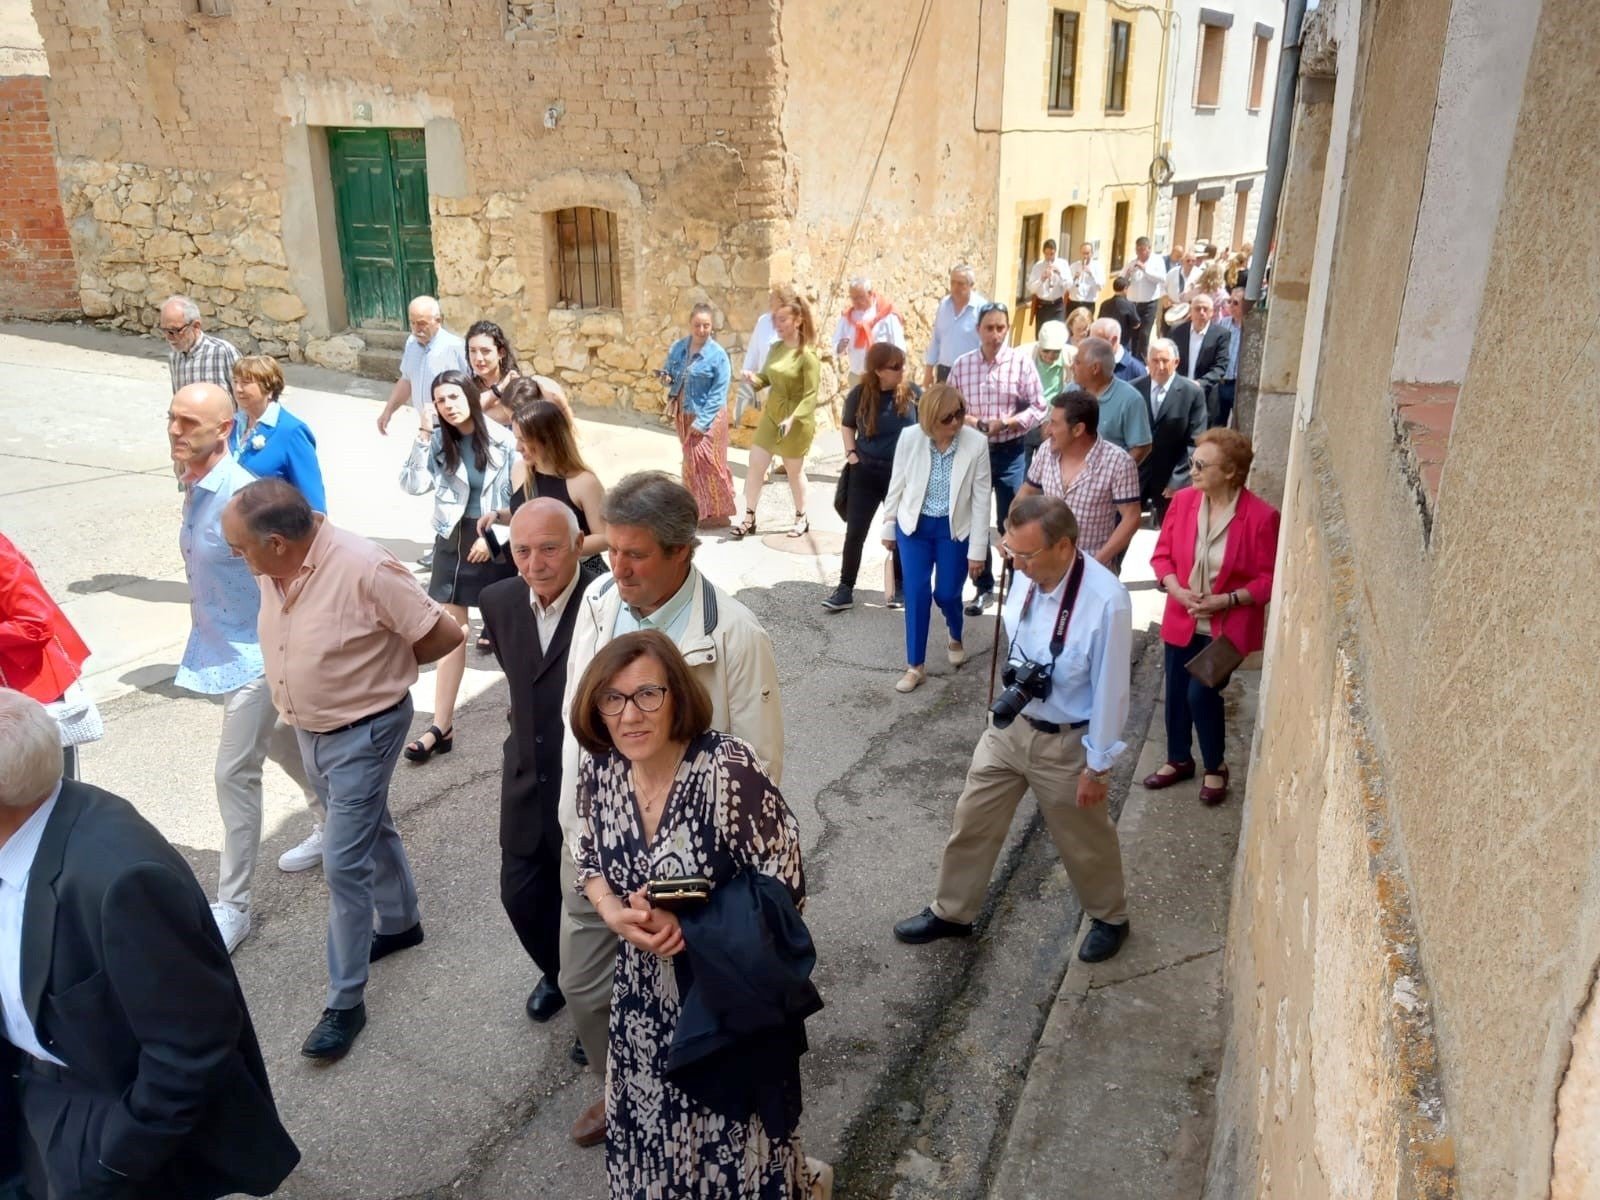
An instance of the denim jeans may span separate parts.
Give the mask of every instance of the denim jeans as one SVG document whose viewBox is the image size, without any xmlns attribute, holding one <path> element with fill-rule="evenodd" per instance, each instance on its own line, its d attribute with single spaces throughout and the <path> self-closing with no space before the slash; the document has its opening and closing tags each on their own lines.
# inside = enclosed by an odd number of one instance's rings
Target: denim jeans
<svg viewBox="0 0 1600 1200">
<path fill-rule="evenodd" d="M 1211 637 L 1197 633 L 1185 647 L 1164 644 L 1166 677 L 1165 720 L 1167 739 L 1167 758 L 1169 762 L 1184 763 L 1192 761 L 1193 741 L 1198 737 L 1205 772 L 1212 773 L 1224 763 L 1225 727 L 1224 704 L 1220 691 L 1205 686 L 1186 671 L 1185 664 L 1212 642 Z"/>
</svg>

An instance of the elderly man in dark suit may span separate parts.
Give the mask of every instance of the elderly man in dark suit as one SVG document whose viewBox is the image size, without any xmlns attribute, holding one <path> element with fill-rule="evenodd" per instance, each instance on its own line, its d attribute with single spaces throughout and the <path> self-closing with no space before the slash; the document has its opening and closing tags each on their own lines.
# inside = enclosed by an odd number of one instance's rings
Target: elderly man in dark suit
<svg viewBox="0 0 1600 1200">
<path fill-rule="evenodd" d="M 1189 320 L 1172 327 L 1167 334 L 1178 350 L 1178 370 L 1181 375 L 1198 383 L 1205 392 L 1210 424 L 1217 424 L 1219 412 L 1219 388 L 1226 373 L 1229 359 L 1230 330 L 1213 321 L 1214 303 L 1210 295 L 1202 293 L 1194 297 L 1190 304 Z"/>
<path fill-rule="evenodd" d="M 1172 493 L 1190 484 L 1189 458 L 1199 436 L 1208 428 L 1209 416 L 1205 395 L 1198 384 L 1177 374 L 1178 348 L 1170 339 L 1162 338 L 1151 341 L 1148 351 L 1149 375 L 1133 383 L 1149 410 L 1154 439 L 1150 453 L 1139 465 L 1141 499 L 1152 507 L 1158 529 Z"/>
<path fill-rule="evenodd" d="M 299 1152 L 280 1122 L 246 1004 L 204 893 L 183 858 L 123 798 L 63 778 L 58 728 L 40 704 L 18 692 L 0 688 L 0 1190 L 44 1200 L 204 1200 L 242 1192 L 258 1196 L 272 1193 L 299 1162 Z"/>
<path fill-rule="evenodd" d="M 561 787 L 563 731 L 561 708 L 571 636 L 583 591 L 602 571 L 597 558 L 591 565 L 579 561 L 583 537 L 571 507 L 551 498 L 536 498 L 518 508 L 511 521 L 510 548 L 519 576 L 485 587 L 479 600 L 484 624 L 509 685 L 511 730 L 504 745 L 500 826 L 502 903 L 522 945 L 544 976 L 527 999 L 526 1014 L 539 1023 L 551 1019 L 566 1003 L 559 987 L 559 934 L 563 911 L 560 883 L 561 831 L 557 819 Z"/>
</svg>

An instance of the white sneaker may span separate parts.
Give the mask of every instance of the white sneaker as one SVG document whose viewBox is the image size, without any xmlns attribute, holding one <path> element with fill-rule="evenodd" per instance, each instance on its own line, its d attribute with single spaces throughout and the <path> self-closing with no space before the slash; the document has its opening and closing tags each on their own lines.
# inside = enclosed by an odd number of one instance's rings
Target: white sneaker
<svg viewBox="0 0 1600 1200">
<path fill-rule="evenodd" d="M 323 827 L 319 824 L 314 826 L 312 833 L 300 844 L 283 853 L 278 860 L 279 870 L 288 873 L 300 872 L 321 865 L 323 857 Z"/>
<path fill-rule="evenodd" d="M 230 956 L 250 932 L 250 919 L 248 914 L 228 904 L 218 902 L 211 905 L 211 912 Z"/>
</svg>

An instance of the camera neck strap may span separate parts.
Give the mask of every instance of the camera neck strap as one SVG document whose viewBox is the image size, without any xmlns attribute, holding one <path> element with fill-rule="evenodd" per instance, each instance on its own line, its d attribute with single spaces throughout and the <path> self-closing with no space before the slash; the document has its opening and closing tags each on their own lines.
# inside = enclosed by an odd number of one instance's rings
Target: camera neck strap
<svg viewBox="0 0 1600 1200">
<path fill-rule="evenodd" d="M 1066 636 L 1084 573 L 1084 557 L 1080 549 L 1076 553 L 1067 577 L 1065 591 L 1059 607 L 1050 642 L 1051 667 L 1064 648 Z M 1031 584 L 1022 610 L 1025 617 L 1037 592 L 1037 584 Z"/>
</svg>

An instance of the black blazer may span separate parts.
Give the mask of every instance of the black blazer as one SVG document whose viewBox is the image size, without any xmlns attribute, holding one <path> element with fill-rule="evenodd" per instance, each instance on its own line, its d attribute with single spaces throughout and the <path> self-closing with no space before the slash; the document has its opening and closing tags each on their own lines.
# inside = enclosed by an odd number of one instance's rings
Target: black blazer
<svg viewBox="0 0 1600 1200">
<path fill-rule="evenodd" d="M 535 854 L 547 837 L 559 845 L 558 803 L 561 786 L 563 729 L 561 718 L 568 652 L 583 593 L 594 579 L 605 572 L 599 557 L 580 562 L 577 585 L 562 614 L 549 647 L 541 650 L 528 584 L 519 577 L 498 581 L 481 590 L 479 609 L 510 690 L 509 733 L 504 745 L 501 797 L 500 844 L 503 850 L 523 857 Z"/>
<path fill-rule="evenodd" d="M 1196 381 L 1204 389 L 1213 420 L 1216 414 L 1216 391 L 1227 370 L 1231 337 L 1229 329 L 1213 319 L 1203 335 L 1196 362 L 1189 362 L 1189 345 L 1192 323 L 1187 321 L 1173 327 L 1167 335 L 1177 345 L 1179 361 L 1178 371 L 1180 375 Z"/>
<path fill-rule="evenodd" d="M 1175 374 L 1167 387 L 1161 408 L 1151 419 L 1153 436 L 1152 449 L 1139 464 L 1142 499 L 1155 502 L 1172 480 L 1174 472 L 1184 466 L 1197 438 L 1207 428 L 1209 420 L 1206 398 L 1200 384 Z M 1149 375 L 1132 382 L 1148 410 L 1153 384 Z"/>
<path fill-rule="evenodd" d="M 66 1063 L 72 1078 L 89 1091 L 90 1117 L 82 1123 L 64 1119 L 39 1151 L 50 1179 L 101 1185 L 106 1193 L 207 1200 L 239 1192 L 263 1196 L 275 1191 L 299 1161 L 299 1151 L 280 1122 L 247 1006 L 205 897 L 185 860 L 127 801 L 92 786 L 64 781 L 29 875 L 22 932 L 21 981 L 27 1013 L 43 1048 Z M 0 1038 L 0 1129 L 15 1129 L 23 1103 L 15 1074 L 22 1052 Z M 29 1100 L 26 1106 L 36 1122 L 53 1122 Z M 127 1177 L 120 1190 L 112 1171 Z M 53 1098 L 40 1088 L 40 1103 Z"/>
</svg>

